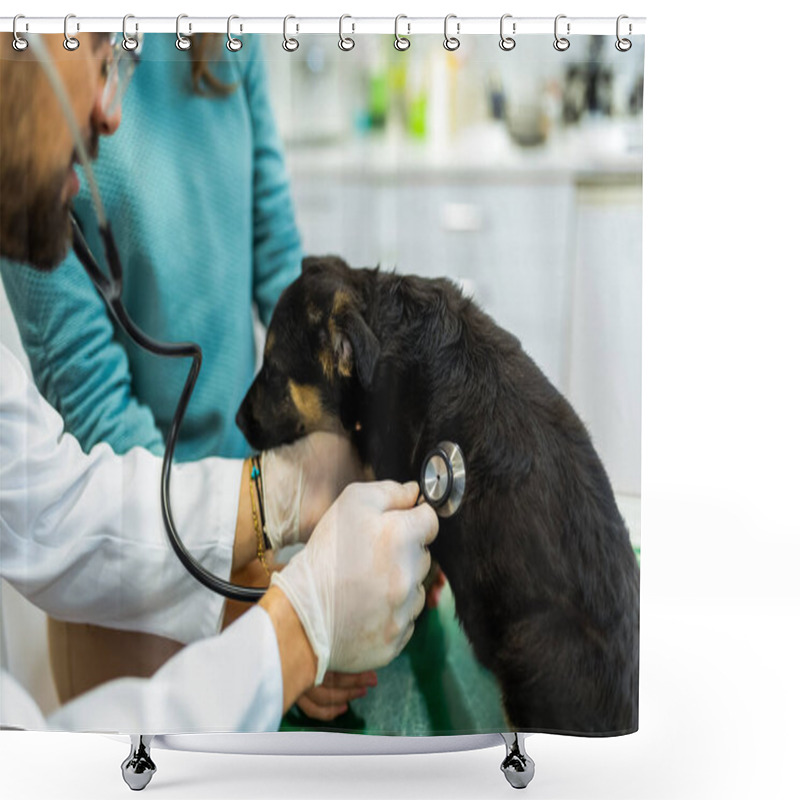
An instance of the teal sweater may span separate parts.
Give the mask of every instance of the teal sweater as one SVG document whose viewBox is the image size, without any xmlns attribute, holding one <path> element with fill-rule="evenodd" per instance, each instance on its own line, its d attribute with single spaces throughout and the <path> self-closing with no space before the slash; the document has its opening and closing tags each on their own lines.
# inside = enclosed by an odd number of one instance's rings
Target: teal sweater
<svg viewBox="0 0 800 800">
<path fill-rule="evenodd" d="M 290 197 L 288 179 L 269 101 L 265 65 L 257 37 L 246 37 L 243 50 L 230 54 L 221 43 L 211 72 L 237 89 L 223 98 L 199 96 L 191 90 L 190 58 L 175 48 L 173 34 L 147 34 L 140 62 L 124 99 L 122 124 L 116 135 L 102 138 L 95 170 L 105 208 L 119 247 L 124 274 L 123 300 L 133 320 L 149 335 L 165 341 L 196 341 L 203 349 L 203 366 L 181 430 L 175 458 L 190 461 L 208 455 L 241 457 L 249 450 L 235 423 L 236 411 L 252 379 L 256 365 L 252 307 L 266 325 L 281 291 L 300 273 L 301 249 Z M 139 349 L 111 321 L 102 302 L 73 253 L 50 275 L 3 262 L 0 270 L 38 388 L 61 415 L 84 449 L 104 440 L 119 454 L 139 444 L 160 455 L 190 362 L 156 357 Z M 105 263 L 86 180 L 73 204 L 96 258 Z"/>
</svg>

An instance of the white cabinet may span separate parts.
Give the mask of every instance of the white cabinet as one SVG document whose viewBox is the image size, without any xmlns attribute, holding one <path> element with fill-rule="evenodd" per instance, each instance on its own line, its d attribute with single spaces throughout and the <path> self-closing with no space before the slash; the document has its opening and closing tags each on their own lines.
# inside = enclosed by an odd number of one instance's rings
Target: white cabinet
<svg viewBox="0 0 800 800">
<path fill-rule="evenodd" d="M 641 449 L 642 308 L 642 205 L 641 186 L 612 187 L 583 187 L 578 192 L 575 259 L 572 299 L 569 371 L 566 393 L 588 428 L 617 492 L 640 495 Z"/>
<path fill-rule="evenodd" d="M 566 377 L 566 343 L 569 275 L 574 187 L 567 181 L 544 184 L 513 182 L 503 184 L 449 179 L 389 182 L 377 177 L 340 178 L 322 181 L 293 177 L 296 212 L 306 254 L 337 253 L 353 266 L 375 266 L 428 277 L 447 276 L 461 283 L 498 323 L 519 337 L 526 350 L 557 385 L 562 386 Z"/>
</svg>

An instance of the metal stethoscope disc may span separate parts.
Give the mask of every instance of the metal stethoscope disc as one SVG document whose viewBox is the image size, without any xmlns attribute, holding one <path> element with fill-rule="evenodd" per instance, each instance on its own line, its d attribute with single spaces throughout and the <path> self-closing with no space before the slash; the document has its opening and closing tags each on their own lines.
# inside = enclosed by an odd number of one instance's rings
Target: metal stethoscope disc
<svg viewBox="0 0 800 800">
<path fill-rule="evenodd" d="M 457 444 L 447 441 L 442 441 L 427 455 L 422 465 L 420 482 L 424 498 L 436 511 L 440 517 L 450 517 L 458 510 L 463 499 L 466 479 L 466 471 L 463 453 Z"/>
</svg>

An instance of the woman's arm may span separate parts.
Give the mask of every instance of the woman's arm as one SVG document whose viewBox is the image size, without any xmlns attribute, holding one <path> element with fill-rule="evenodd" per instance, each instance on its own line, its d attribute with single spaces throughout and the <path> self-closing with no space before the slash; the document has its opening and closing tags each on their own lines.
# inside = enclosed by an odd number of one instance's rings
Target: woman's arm
<svg viewBox="0 0 800 800">
<path fill-rule="evenodd" d="M 115 452 L 124 453 L 137 444 L 159 455 L 163 453 L 164 441 L 149 408 L 139 403 L 132 392 L 130 367 L 126 351 L 114 338 L 114 329 L 103 301 L 71 251 L 55 273 L 43 274 L 3 260 L 1 268 L 3 281 L 31 367 L 35 382 L 41 393 L 63 418 L 66 426 L 86 452 L 100 441 L 108 442 Z"/>
</svg>

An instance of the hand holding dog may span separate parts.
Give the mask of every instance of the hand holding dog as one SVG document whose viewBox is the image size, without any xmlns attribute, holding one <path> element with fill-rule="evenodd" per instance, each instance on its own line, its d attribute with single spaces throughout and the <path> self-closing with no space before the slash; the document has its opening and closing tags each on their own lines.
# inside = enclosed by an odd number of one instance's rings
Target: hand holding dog
<svg viewBox="0 0 800 800">
<path fill-rule="evenodd" d="M 425 594 L 422 583 L 430 567 L 430 555 L 426 548 L 438 533 L 438 516 L 428 504 L 414 506 L 420 490 L 416 483 L 399 484 L 389 481 L 348 486 L 325 514 L 304 549 L 292 558 L 282 572 L 273 575 L 272 581 L 288 598 L 301 621 L 317 660 L 316 686 L 321 683 L 327 669 L 350 673 L 385 666 L 401 651 L 413 633 L 414 621 L 424 606 Z"/>
<path fill-rule="evenodd" d="M 352 482 L 365 480 L 364 470 L 355 448 L 349 439 L 343 435 L 321 431 L 312 433 L 288 445 L 284 445 L 261 453 L 263 504 L 267 534 L 274 550 L 297 543 L 305 543 L 321 518 L 346 486 Z"/>
<path fill-rule="evenodd" d="M 349 701 L 365 696 L 369 688 L 377 686 L 377 674 L 373 671 L 369 671 L 353 674 L 332 671 L 328 671 L 320 685 L 310 689 L 297 700 L 297 704 L 308 717 L 323 721 L 331 721 L 347 711 Z"/>
</svg>

